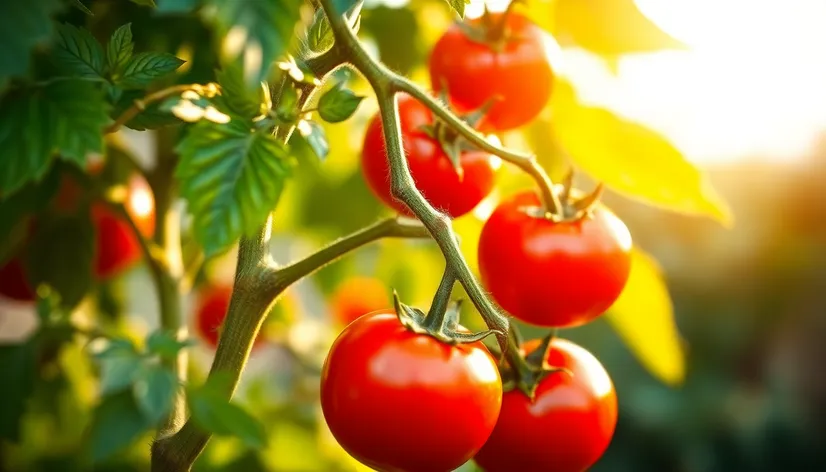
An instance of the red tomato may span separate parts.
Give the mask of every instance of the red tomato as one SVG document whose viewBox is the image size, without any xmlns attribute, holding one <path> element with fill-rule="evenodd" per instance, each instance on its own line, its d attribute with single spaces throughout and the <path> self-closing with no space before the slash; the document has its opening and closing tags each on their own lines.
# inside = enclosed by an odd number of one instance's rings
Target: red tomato
<svg viewBox="0 0 826 472">
<path fill-rule="evenodd" d="M 403 327 L 392 310 L 361 316 L 343 331 L 332 346 L 324 365 L 321 381 L 321 401 L 323 413 L 333 435 L 345 450 L 359 461 L 377 470 L 405 472 L 445 472 L 453 470 L 472 458 L 487 439 L 498 418 L 502 393 L 501 381 L 495 362 L 481 342 L 452 346 L 427 335 L 414 333 Z"/>
<path fill-rule="evenodd" d="M 484 123 L 480 124 L 482 128 L 503 131 L 513 129 L 523 125 L 535 118 L 547 103 L 551 93 L 554 76 L 544 42 L 546 37 L 542 30 L 523 16 L 511 12 L 507 18 L 507 27 L 510 35 L 499 52 L 490 45 L 470 39 L 460 25 L 454 23 L 438 41 L 432 51 L 429 63 L 432 89 L 440 92 L 445 85 L 452 105 L 462 113 L 480 108 L 490 100 L 498 98 L 488 112 Z M 480 26 L 480 19 L 470 20 L 470 27 Z M 500 21 L 501 15 L 493 15 L 493 21 Z"/>
<path fill-rule="evenodd" d="M 611 379 L 599 361 L 585 349 L 569 341 L 557 338 L 553 340 L 547 360 L 549 366 L 569 368 L 573 375 L 562 372 L 552 373 L 539 383 L 533 403 L 520 390 L 513 390 L 504 394 L 501 412 L 493 433 L 475 459 L 478 465 L 488 472 L 539 471 L 570 472 L 582 472 L 594 464 L 606 450 L 614 433 L 618 411 L 616 395 Z M 525 344 L 525 350 L 532 351 L 540 342 L 536 340 Z"/>
<path fill-rule="evenodd" d="M 500 204 L 483 226 L 479 239 L 478 254 L 480 272 L 483 283 L 500 305 L 513 316 L 525 322 L 545 327 L 573 327 L 587 323 L 606 311 L 618 297 L 626 284 L 630 270 L 631 237 L 624 223 L 606 208 L 599 206 L 593 210 L 593 214 L 580 220 L 557 223 L 532 217 L 520 211 L 521 207 L 540 206 L 540 201 L 534 192 L 525 192 L 516 195 Z"/>
<path fill-rule="evenodd" d="M 411 174 L 418 188 L 431 205 L 453 217 L 464 215 L 477 206 L 492 190 L 494 183 L 494 157 L 482 151 L 465 151 L 459 156 L 463 176 L 458 173 L 438 142 L 421 130 L 422 126 L 433 124 L 433 116 L 429 109 L 410 96 L 402 95 L 399 99 L 399 108 L 404 148 Z M 369 187 L 382 201 L 396 211 L 407 215 L 411 214 L 405 205 L 392 197 L 390 187 L 390 171 L 386 154 L 381 121 L 378 115 L 371 120 L 366 132 L 362 155 L 362 169 Z"/>
<path fill-rule="evenodd" d="M 36 298 L 36 294 L 33 288 L 28 281 L 26 276 L 25 269 L 20 258 L 15 257 L 5 263 L 0 269 L 0 294 L 4 297 L 19 301 L 26 302 L 32 301 Z"/>
<path fill-rule="evenodd" d="M 215 348 L 218 344 L 221 328 L 228 311 L 233 290 L 232 285 L 210 285 L 201 289 L 197 296 L 195 311 L 195 331 L 210 347 Z M 262 340 L 260 333 L 253 345 L 254 348 L 258 346 Z"/>
<path fill-rule="evenodd" d="M 97 241 L 95 257 L 93 264 L 95 276 L 101 279 L 106 279 L 114 276 L 138 262 L 142 256 L 139 242 L 126 221 L 121 218 L 105 204 L 101 202 L 97 202 L 92 205 L 91 216 L 97 232 Z M 142 234 L 146 237 L 151 237 L 155 227 L 154 198 L 148 184 L 140 177 L 134 175 L 128 184 L 128 195 L 125 206 L 131 217 L 136 223 Z"/>
<path fill-rule="evenodd" d="M 336 290 L 331 299 L 334 317 L 339 324 L 345 326 L 366 313 L 389 309 L 392 305 L 385 285 L 380 281 L 374 278 L 364 277 L 351 277 L 341 284 Z"/>
</svg>

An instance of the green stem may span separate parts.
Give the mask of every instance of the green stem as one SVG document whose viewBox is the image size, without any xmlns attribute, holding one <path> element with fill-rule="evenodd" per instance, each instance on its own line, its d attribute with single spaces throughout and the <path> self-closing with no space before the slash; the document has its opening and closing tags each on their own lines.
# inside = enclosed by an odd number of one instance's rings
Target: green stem
<svg viewBox="0 0 826 472">
<path fill-rule="evenodd" d="M 447 316 L 447 311 L 454 285 L 456 280 L 454 272 L 449 265 L 446 265 L 443 275 L 432 302 L 424 323 L 426 329 L 441 333 L 445 331 Z"/>
<path fill-rule="evenodd" d="M 375 92 L 379 106 L 385 137 L 385 144 L 391 171 L 391 191 L 393 196 L 406 204 L 423 223 L 439 246 L 448 265 L 462 284 L 471 300 L 484 318 L 489 328 L 504 333 L 508 331 L 508 320 L 491 301 L 471 271 L 461 252 L 450 218 L 434 209 L 415 187 L 402 147 L 400 122 L 396 96 L 401 78 L 369 56 L 348 25 L 343 16 L 337 14 L 332 0 L 321 0 L 321 4 L 328 17 L 338 47 L 347 54 L 346 59 L 365 76 Z M 447 124 L 459 124 L 461 120 L 435 103 L 434 113 L 439 110 Z M 507 347 L 505 336 L 496 335 L 503 352 Z"/>
</svg>

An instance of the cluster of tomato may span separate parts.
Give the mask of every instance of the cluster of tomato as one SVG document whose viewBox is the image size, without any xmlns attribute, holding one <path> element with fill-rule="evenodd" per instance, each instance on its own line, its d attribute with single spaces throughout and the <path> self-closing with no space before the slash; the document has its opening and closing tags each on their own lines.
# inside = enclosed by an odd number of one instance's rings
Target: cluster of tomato
<svg viewBox="0 0 826 472">
<path fill-rule="evenodd" d="M 539 379 L 532 397 L 517 389 L 505 392 L 497 363 L 482 343 L 446 343 L 429 335 L 406 328 L 393 309 L 366 314 L 349 325 L 336 340 L 328 355 L 322 375 L 322 410 L 332 433 L 345 450 L 361 462 L 382 471 L 449 471 L 472 459 L 487 472 L 539 471 L 578 472 L 588 469 L 605 452 L 617 422 L 617 402 L 612 381 L 599 361 L 587 350 L 567 340 L 554 338 L 538 363 L 546 368 L 559 370 Z M 563 189 L 561 207 L 549 215 L 535 191 L 525 191 L 502 201 L 483 226 L 477 254 L 483 284 L 500 306 L 516 319 L 537 326 L 562 329 L 583 325 L 605 312 L 619 296 L 629 277 L 631 238 L 622 221 L 590 198 L 573 201 L 570 189 Z M 429 64 L 433 90 L 445 92 L 451 106 L 461 114 L 486 108 L 483 118 L 475 125 L 482 133 L 512 130 L 536 118 L 550 97 L 554 77 L 539 28 L 521 15 L 512 13 L 502 16 L 487 14 L 480 19 L 452 26 L 434 46 Z M 439 125 L 428 108 L 412 97 L 400 96 L 398 104 L 403 145 L 413 180 L 424 197 L 436 208 L 455 218 L 471 211 L 491 192 L 495 181 L 494 156 L 468 146 L 461 147 L 458 156 L 449 156 L 451 147 L 436 130 Z M 405 215 L 411 210 L 392 197 L 381 119 L 377 115 L 367 127 L 362 156 L 362 170 L 371 189 L 385 204 Z M 522 357 L 538 348 L 539 340 L 524 343 Z"/>
</svg>

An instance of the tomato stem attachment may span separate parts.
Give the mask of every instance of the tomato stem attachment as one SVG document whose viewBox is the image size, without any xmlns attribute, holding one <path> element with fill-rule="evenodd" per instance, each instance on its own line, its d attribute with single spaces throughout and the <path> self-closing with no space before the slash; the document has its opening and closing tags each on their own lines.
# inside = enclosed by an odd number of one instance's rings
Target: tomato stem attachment
<svg viewBox="0 0 826 472">
<path fill-rule="evenodd" d="M 442 278 L 435 294 L 429 311 L 425 320 L 425 327 L 431 330 L 443 331 L 444 327 L 450 298 L 455 282 L 455 275 L 452 269 L 446 265 Z"/>
<path fill-rule="evenodd" d="M 550 375 L 556 373 L 565 373 L 573 375 L 568 369 L 548 366 L 546 361 L 551 348 L 551 344 L 557 333 L 556 329 L 551 330 L 547 336 L 543 338 L 538 347 L 526 355 L 522 354 L 522 341 L 521 336 L 517 326 L 511 326 L 508 338 L 508 350 L 505 354 L 505 358 L 508 369 L 503 372 L 503 383 L 506 390 L 518 389 L 532 401 L 534 400 L 537 388 L 540 382 Z"/>
</svg>

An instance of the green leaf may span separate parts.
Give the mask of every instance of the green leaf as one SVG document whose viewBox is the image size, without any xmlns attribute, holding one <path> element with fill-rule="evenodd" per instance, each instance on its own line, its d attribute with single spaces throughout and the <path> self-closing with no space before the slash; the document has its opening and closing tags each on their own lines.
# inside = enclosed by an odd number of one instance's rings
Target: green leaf
<svg viewBox="0 0 826 472">
<path fill-rule="evenodd" d="M 146 419 L 139 408 L 131 391 L 126 391 L 104 397 L 102 402 L 95 410 L 90 432 L 90 444 L 92 460 L 98 462 L 108 458 L 135 442 L 142 435 L 149 431 L 153 424 Z"/>
<path fill-rule="evenodd" d="M 244 79 L 242 70 L 236 65 L 227 65 L 221 70 L 216 72 L 216 78 L 221 88 L 221 96 L 228 107 L 240 116 L 246 118 L 251 118 L 256 117 L 269 110 L 271 105 L 269 89 L 265 82 L 261 83 L 259 87 L 249 87 Z"/>
<path fill-rule="evenodd" d="M 95 231 L 88 211 L 69 216 L 54 216 L 50 218 L 40 219 L 33 237 L 28 243 L 27 249 L 28 261 L 27 267 L 30 279 L 35 286 L 42 284 L 48 285 L 60 295 L 61 305 L 69 310 L 74 307 L 90 292 L 93 285 L 92 272 L 92 264 L 95 248 Z"/>
<path fill-rule="evenodd" d="M 0 376 L 3 380 L 3 394 L 0 403 L 0 438 L 16 442 L 20 439 L 20 420 L 26 409 L 27 400 L 32 394 L 37 376 L 37 344 L 34 338 L 20 344 L 10 345 L 0 345 Z"/>
<path fill-rule="evenodd" d="M 130 0 L 134 3 L 141 6 L 155 7 L 156 5 L 155 0 Z"/>
<path fill-rule="evenodd" d="M 245 78 L 247 82 L 256 84 L 267 77 L 271 63 L 284 53 L 295 35 L 294 27 L 299 18 L 299 9 L 303 2 L 295 0 L 263 1 L 256 0 L 207 0 L 205 6 L 210 7 L 204 10 L 211 11 L 222 35 L 226 35 L 231 30 L 245 32 L 244 41 L 229 45 L 226 51 L 230 60 L 240 59 L 244 61 L 243 69 L 246 73 Z"/>
<path fill-rule="evenodd" d="M 154 354 L 166 359 L 174 359 L 182 349 L 194 345 L 193 340 L 186 340 L 180 341 L 175 338 L 175 336 L 165 331 L 154 331 L 147 339 L 147 349 Z"/>
<path fill-rule="evenodd" d="M 110 71 L 119 71 L 127 64 L 133 53 L 134 45 L 132 38 L 131 23 L 127 23 L 119 28 L 114 32 L 107 45 L 107 61 Z"/>
<path fill-rule="evenodd" d="M 578 167 L 610 188 L 623 194 L 663 208 L 688 214 L 709 216 L 725 224 L 730 224 L 732 217 L 726 202 L 714 189 L 704 173 L 684 158 L 680 152 L 663 137 L 642 125 L 623 119 L 605 109 L 587 106 L 579 102 L 571 85 L 561 80 L 556 83 L 552 102 L 554 135 Z"/>
<path fill-rule="evenodd" d="M 186 62 L 168 53 L 146 52 L 136 54 L 129 59 L 125 65 L 121 74 L 113 79 L 115 83 L 127 89 L 134 88 L 142 88 L 148 86 L 155 80 L 173 72 Z"/>
<path fill-rule="evenodd" d="M 685 378 L 685 355 L 682 342 L 674 318 L 673 305 L 659 266 L 651 256 L 635 248 L 632 252 L 631 272 L 629 280 L 619 298 L 607 312 L 606 319 L 645 368 L 662 381 L 670 385 L 680 385 Z"/>
<path fill-rule="evenodd" d="M 97 356 L 100 363 L 101 373 L 101 390 L 102 394 L 106 394 L 115 393 L 126 389 L 133 384 L 140 372 L 143 365 L 143 360 L 132 344 L 125 340 L 118 340 L 111 343 L 106 350 Z"/>
<path fill-rule="evenodd" d="M 182 122 L 168 111 L 163 109 L 163 102 L 155 102 L 145 107 L 145 109 L 126 123 L 126 127 L 139 131 L 159 129 L 165 127 L 179 124 Z M 112 120 L 120 115 L 134 104 L 134 100 L 142 98 L 146 93 L 142 90 L 129 90 L 124 92 L 117 102 L 112 110 L 111 114 Z"/>
<path fill-rule="evenodd" d="M 458 14 L 460 18 L 464 18 L 465 6 L 470 3 L 470 0 L 446 0 L 449 6 Z"/>
<path fill-rule="evenodd" d="M 79 10 L 83 12 L 88 15 L 92 16 L 93 15 L 92 11 L 81 2 L 81 0 L 71 0 L 72 5 L 76 7 Z"/>
<path fill-rule="evenodd" d="M 318 52 L 323 52 L 329 49 L 334 43 L 334 37 L 328 20 L 322 9 L 315 11 L 313 22 L 308 29 L 307 36 L 307 44 L 311 51 Z"/>
<path fill-rule="evenodd" d="M 310 121 L 302 120 L 298 128 L 301 136 L 311 148 L 313 152 L 319 160 L 324 161 L 328 155 L 330 150 L 329 144 L 323 128 L 317 123 Z"/>
<path fill-rule="evenodd" d="M 108 122 L 107 111 L 108 107 L 104 100 L 102 90 L 92 82 L 67 80 L 55 82 L 43 88 L 32 89 L 9 96 L 0 104 L 0 148 L 5 152 L 0 160 L 0 193 L 7 196 L 16 191 L 28 182 L 42 179 L 51 165 L 53 156 L 59 154 L 63 159 L 84 167 L 88 153 L 101 153 L 103 149 L 103 128 Z"/>
<path fill-rule="evenodd" d="M 267 439 L 263 426 L 243 409 L 227 400 L 228 392 L 214 384 L 208 383 L 202 387 L 190 392 L 188 398 L 193 420 L 201 427 L 219 436 L 235 436 L 251 447 L 262 448 L 266 445 Z"/>
<path fill-rule="evenodd" d="M 51 15 L 62 6 L 60 0 L 28 0 L 24 1 L 0 1 L 0 44 L 2 44 L 2 54 L 0 54 L 0 91 L 4 88 L 6 81 L 13 76 L 22 76 L 28 72 L 30 64 L 30 52 L 35 46 L 43 43 L 51 37 L 53 26 Z"/>
<path fill-rule="evenodd" d="M 277 116 L 283 121 L 287 123 L 293 123 L 298 117 L 300 111 L 297 106 L 298 104 L 298 94 L 296 89 L 292 84 L 288 82 L 281 91 L 281 95 L 276 110 Z"/>
<path fill-rule="evenodd" d="M 345 120 L 353 115 L 361 102 L 365 97 L 357 95 L 350 90 L 344 88 L 344 82 L 340 82 L 323 94 L 318 103 L 318 112 L 322 119 L 331 123 L 337 123 Z"/>
<path fill-rule="evenodd" d="M 198 4 L 198 0 L 156 0 L 157 5 L 156 9 L 156 13 L 161 14 L 173 14 L 188 13 L 195 9 Z"/>
<path fill-rule="evenodd" d="M 161 365 L 157 364 L 141 369 L 134 381 L 133 392 L 138 407 L 148 422 L 156 424 L 171 411 L 178 387 L 178 381 L 174 372 Z"/>
<path fill-rule="evenodd" d="M 57 39 L 52 56 L 60 67 L 75 77 L 86 78 L 102 78 L 104 74 L 104 52 L 102 47 L 89 31 L 83 28 L 78 28 L 70 24 L 62 24 L 57 26 Z"/>
<path fill-rule="evenodd" d="M 275 207 L 283 189 L 285 180 L 289 174 L 291 162 L 284 145 L 264 130 L 251 130 L 251 124 L 239 119 L 234 119 L 227 124 L 219 124 L 203 120 L 194 125 L 177 147 L 180 159 L 176 174 L 180 181 L 182 195 L 188 203 L 188 210 L 193 216 L 193 224 L 195 237 L 203 247 L 207 256 L 212 256 L 227 250 L 242 234 L 252 234 L 266 219 Z"/>
</svg>

